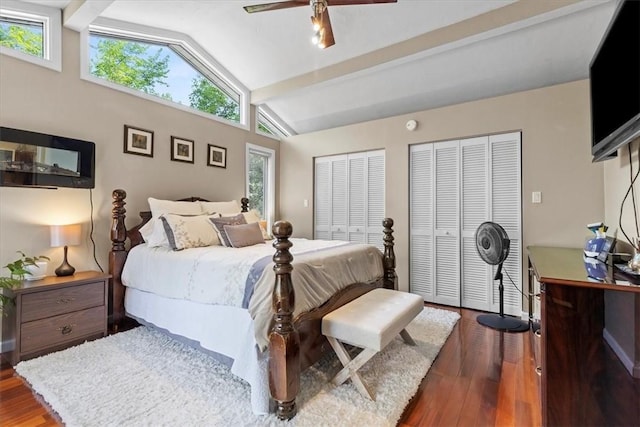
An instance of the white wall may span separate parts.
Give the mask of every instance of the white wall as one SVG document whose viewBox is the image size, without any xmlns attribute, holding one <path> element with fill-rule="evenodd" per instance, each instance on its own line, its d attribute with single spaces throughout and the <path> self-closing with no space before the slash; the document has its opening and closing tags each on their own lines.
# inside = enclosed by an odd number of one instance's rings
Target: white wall
<svg viewBox="0 0 640 427">
<path fill-rule="evenodd" d="M 386 149 L 386 215 L 395 219 L 395 239 L 400 289 L 408 289 L 408 148 L 410 144 L 460 138 L 512 131 L 522 131 L 523 215 L 523 248 L 529 245 L 549 245 L 581 247 L 588 233 L 585 224 L 603 219 L 603 167 L 601 163 L 592 164 L 590 153 L 589 94 L 587 80 L 565 84 L 348 126 L 288 138 L 281 144 L 281 160 L 284 166 L 281 171 L 281 215 L 292 222 L 295 235 L 311 237 L 313 225 L 313 204 L 303 207 L 303 199 L 313 200 L 313 157 L 374 149 Z M 531 204 L 531 191 L 542 191 L 542 204 Z M 418 120 L 418 128 L 412 132 L 406 131 L 405 124 L 408 119 Z M 526 253 L 522 252 L 523 270 L 527 266 Z"/>
<path fill-rule="evenodd" d="M 106 270 L 110 239 L 112 189 L 121 188 L 127 191 L 128 226 L 135 225 L 139 211 L 148 209 L 146 201 L 148 196 L 171 199 L 198 196 L 213 200 L 239 199 L 245 195 L 245 143 L 249 142 L 276 150 L 278 156 L 280 142 L 243 129 L 88 82 L 80 79 L 79 34 L 69 30 L 63 30 L 63 72 L 57 72 L 0 54 L 0 126 L 23 129 L 92 141 L 96 143 L 96 187 L 93 193 L 96 252 L 98 261 Z M 49 248 L 48 224 L 82 222 L 84 238 L 81 246 L 69 248 L 69 261 L 77 270 L 98 269 L 93 259 L 93 250 L 89 237 L 91 211 L 89 189 L 63 189 L 53 190 L 0 187 L 0 266 L 16 259 L 16 250 L 22 250 L 29 255 L 50 255 L 49 275 L 62 261 L 62 250 Z M 123 153 L 124 124 L 155 131 L 154 158 Z M 170 139 L 172 135 L 195 140 L 195 165 L 170 161 Z M 206 150 L 208 142 L 227 148 L 227 169 L 206 166 Z M 4 268 L 0 275 L 9 275 Z"/>
</svg>

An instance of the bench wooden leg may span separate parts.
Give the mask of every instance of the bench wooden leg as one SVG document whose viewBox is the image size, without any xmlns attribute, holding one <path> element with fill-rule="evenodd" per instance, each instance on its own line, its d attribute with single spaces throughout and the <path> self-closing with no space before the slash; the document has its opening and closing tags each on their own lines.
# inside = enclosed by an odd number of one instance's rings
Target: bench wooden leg
<svg viewBox="0 0 640 427">
<path fill-rule="evenodd" d="M 372 400 L 374 400 L 371 392 L 366 384 L 362 379 L 357 371 L 361 367 L 378 352 L 374 350 L 365 348 L 353 359 L 351 359 L 348 353 L 340 341 L 332 337 L 326 336 L 329 342 L 333 348 L 344 367 L 332 380 L 333 385 L 340 385 L 348 379 L 350 378 L 360 393 L 364 396 Z"/>
<path fill-rule="evenodd" d="M 409 345 L 415 346 L 416 344 L 406 329 L 403 329 L 400 333 L 401 336 L 405 343 Z"/>
</svg>

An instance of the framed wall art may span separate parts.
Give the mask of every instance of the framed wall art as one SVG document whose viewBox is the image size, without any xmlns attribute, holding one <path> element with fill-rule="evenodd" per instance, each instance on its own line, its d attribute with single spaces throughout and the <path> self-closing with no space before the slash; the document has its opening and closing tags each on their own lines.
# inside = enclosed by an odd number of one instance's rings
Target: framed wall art
<svg viewBox="0 0 640 427">
<path fill-rule="evenodd" d="M 194 163 L 194 141 L 178 137 L 171 136 L 171 160 L 181 162 Z"/>
<path fill-rule="evenodd" d="M 125 124 L 124 129 L 124 152 L 127 153 L 153 157 L 153 148 L 154 140 L 153 142 L 154 135 L 153 131 L 137 128 Z"/>
<path fill-rule="evenodd" d="M 216 145 L 208 144 L 207 165 L 217 167 L 226 168 L 226 148 L 217 146 Z"/>
</svg>

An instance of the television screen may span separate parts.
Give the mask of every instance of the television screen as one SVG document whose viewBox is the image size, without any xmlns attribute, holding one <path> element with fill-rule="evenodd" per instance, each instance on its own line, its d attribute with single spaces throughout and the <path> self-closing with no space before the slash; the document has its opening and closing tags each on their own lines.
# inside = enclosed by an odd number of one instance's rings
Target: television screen
<svg viewBox="0 0 640 427">
<path fill-rule="evenodd" d="M 640 135 L 640 1 L 628 0 L 620 4 L 591 62 L 590 72 L 592 138 L 592 154 L 596 162 L 616 155 L 616 150 Z"/>
<path fill-rule="evenodd" d="M 92 142 L 16 129 L 0 127 L 0 185 L 5 186 L 62 187 L 85 188 L 94 188 L 95 144 Z"/>
</svg>

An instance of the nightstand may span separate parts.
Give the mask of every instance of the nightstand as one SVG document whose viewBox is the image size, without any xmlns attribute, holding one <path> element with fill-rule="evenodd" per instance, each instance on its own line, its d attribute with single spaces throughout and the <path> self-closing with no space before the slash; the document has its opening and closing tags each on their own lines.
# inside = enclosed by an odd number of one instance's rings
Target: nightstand
<svg viewBox="0 0 640 427">
<path fill-rule="evenodd" d="M 93 271 L 83 271 L 67 277 L 48 276 L 41 280 L 33 281 L 23 281 L 21 285 L 14 289 L 2 289 L 5 295 L 15 298 L 15 304 L 5 305 L 6 316 L 2 319 L 2 340 L 9 348 L 3 348 L 4 355 L 14 365 L 21 361 L 72 346 L 87 340 L 107 336 L 108 281 L 111 275 Z"/>
</svg>

